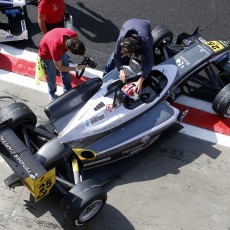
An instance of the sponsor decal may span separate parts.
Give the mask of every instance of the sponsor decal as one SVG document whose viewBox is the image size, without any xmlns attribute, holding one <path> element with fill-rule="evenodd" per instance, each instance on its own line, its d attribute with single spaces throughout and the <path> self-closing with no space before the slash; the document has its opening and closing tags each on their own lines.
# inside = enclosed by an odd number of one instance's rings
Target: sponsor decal
<svg viewBox="0 0 230 230">
<path fill-rule="evenodd" d="M 53 10 L 54 12 L 58 10 L 58 8 L 57 4 L 53 4 Z"/>
<path fill-rule="evenodd" d="M 113 108 L 113 105 L 111 104 L 107 104 L 106 106 L 106 110 L 110 112 L 112 112 Z"/>
<path fill-rule="evenodd" d="M 25 20 L 23 20 L 22 19 L 21 24 L 22 31 L 25 31 L 26 29 L 26 27 Z"/>
<path fill-rule="evenodd" d="M 152 139 L 148 136 L 143 137 L 141 141 L 141 144 L 138 145 L 130 149 L 128 149 L 122 152 L 123 155 L 131 155 L 135 154 L 139 152 L 153 143 L 160 135 L 160 134 L 156 136 L 152 138 Z"/>
<path fill-rule="evenodd" d="M 189 46 L 194 42 L 192 40 L 188 39 L 183 39 L 183 43 L 187 46 Z"/>
<path fill-rule="evenodd" d="M 151 138 L 147 135 L 143 137 L 141 142 L 143 143 L 147 143 L 149 140 Z"/>
<path fill-rule="evenodd" d="M 181 68 L 184 68 L 184 62 L 180 59 L 176 59 L 176 65 Z"/>
<path fill-rule="evenodd" d="M 200 37 L 197 39 L 203 43 L 206 43 L 206 40 L 201 37 Z"/>
<path fill-rule="evenodd" d="M 230 46 L 230 41 L 226 40 L 220 40 L 219 42 L 225 46 Z"/>
<path fill-rule="evenodd" d="M 220 43 L 217 41 L 208 41 L 210 42 L 205 42 L 205 44 L 215 52 L 217 52 L 225 48 L 224 47 L 221 43 Z"/>
<path fill-rule="evenodd" d="M 179 57 L 181 58 L 176 59 L 176 63 L 178 67 L 183 68 L 184 68 L 186 64 L 187 66 L 190 65 L 190 62 L 182 56 Z"/>
<path fill-rule="evenodd" d="M 100 102 L 94 109 L 94 111 L 96 111 L 100 109 L 106 105 L 102 102 Z"/>
<path fill-rule="evenodd" d="M 84 164 L 84 167 L 89 166 L 95 165 L 98 164 L 109 161 L 110 159 L 111 161 L 111 157 L 107 157 L 109 158 L 106 158 L 92 162 Z"/>
<path fill-rule="evenodd" d="M 9 35 L 5 36 L 4 40 L 12 39 L 16 36 L 12 35 Z"/>
<path fill-rule="evenodd" d="M 98 123 L 104 119 L 105 119 L 105 115 L 103 114 L 97 116 L 90 118 L 90 119 L 85 121 L 85 123 L 84 123 L 86 127 L 89 127 L 94 125 Z"/>
<path fill-rule="evenodd" d="M 19 155 L 8 142 L 3 136 L 4 135 L 0 135 L 0 141 L 5 147 L 8 151 L 16 160 L 24 169 L 29 175 L 32 179 L 35 179 L 37 175 L 38 174 L 34 174 L 27 164 L 25 163 Z"/>
</svg>

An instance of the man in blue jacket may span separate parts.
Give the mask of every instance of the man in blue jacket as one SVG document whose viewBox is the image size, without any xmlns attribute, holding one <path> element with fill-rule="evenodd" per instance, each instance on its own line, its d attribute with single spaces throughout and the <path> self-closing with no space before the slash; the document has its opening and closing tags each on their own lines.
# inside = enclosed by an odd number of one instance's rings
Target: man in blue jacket
<svg viewBox="0 0 230 230">
<path fill-rule="evenodd" d="M 142 84 L 144 80 L 148 77 L 150 73 L 154 63 L 153 50 L 153 41 L 151 33 L 151 28 L 150 21 L 146 20 L 138 19 L 131 19 L 126 21 L 123 25 L 116 43 L 115 48 L 104 70 L 104 74 L 106 74 L 115 68 L 119 71 L 119 77 L 121 81 L 126 82 L 126 77 L 125 72 L 122 65 L 129 65 L 130 58 L 134 55 L 137 57 L 141 55 L 142 65 L 141 69 L 142 71 L 142 75 L 137 82 L 135 82 L 137 93 L 140 93 L 142 89 Z"/>
</svg>

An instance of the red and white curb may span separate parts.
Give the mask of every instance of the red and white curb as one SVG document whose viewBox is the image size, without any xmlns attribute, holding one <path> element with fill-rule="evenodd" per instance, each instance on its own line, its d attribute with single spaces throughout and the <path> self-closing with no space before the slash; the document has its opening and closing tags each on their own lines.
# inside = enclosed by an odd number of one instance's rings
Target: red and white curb
<svg viewBox="0 0 230 230">
<path fill-rule="evenodd" d="M 230 117 L 223 118 L 214 113 L 211 103 L 209 103 L 199 100 L 185 96 L 180 96 L 172 105 L 182 110 L 188 108 L 189 110 L 188 114 L 184 119 L 182 123 L 184 127 L 180 132 L 188 135 L 208 141 L 214 143 L 230 147 Z M 27 87 L 32 89 L 41 91 L 47 94 L 47 86 L 46 82 L 41 81 L 40 85 L 36 85 L 34 80 L 35 74 L 35 63 L 37 59 L 37 54 L 29 51 L 17 49 L 1 43 L 0 50 L 0 80 L 10 82 Z M 85 75 L 90 78 L 97 76 L 102 77 L 102 71 L 90 69 L 86 68 Z M 62 93 L 62 87 L 61 80 L 57 78 L 59 86 L 58 85 L 57 93 L 60 94 Z M 74 82 L 74 84 L 78 84 L 81 82 Z"/>
<path fill-rule="evenodd" d="M 201 139 L 228 147 L 230 147 L 230 117 L 226 117 L 224 118 L 217 115 L 212 109 L 212 104 L 207 102 L 206 102 L 186 96 L 181 95 L 176 101 L 173 105 L 174 106 L 182 110 L 186 109 L 190 110 L 186 116 L 183 120 L 182 124 L 184 127 L 180 132 L 185 134 L 191 136 Z"/>
</svg>

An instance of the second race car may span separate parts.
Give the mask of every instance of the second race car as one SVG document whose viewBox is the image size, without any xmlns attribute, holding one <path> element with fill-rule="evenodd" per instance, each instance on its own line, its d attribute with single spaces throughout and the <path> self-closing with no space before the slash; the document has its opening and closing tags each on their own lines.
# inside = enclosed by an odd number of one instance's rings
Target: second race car
<svg viewBox="0 0 230 230">
<path fill-rule="evenodd" d="M 28 38 L 28 31 L 26 25 L 26 1 L 24 0 L 14 0 L 10 1 L 6 0 L 0 0 L 0 42 L 6 42 L 23 40 L 27 40 Z"/>
</svg>

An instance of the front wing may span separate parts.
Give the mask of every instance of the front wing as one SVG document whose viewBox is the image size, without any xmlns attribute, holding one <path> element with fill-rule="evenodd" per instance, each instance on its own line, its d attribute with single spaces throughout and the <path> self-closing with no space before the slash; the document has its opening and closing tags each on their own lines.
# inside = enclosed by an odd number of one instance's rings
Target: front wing
<svg viewBox="0 0 230 230">
<path fill-rule="evenodd" d="M 10 8 L 0 9 L 0 42 L 6 42 L 22 40 L 27 40 L 28 38 L 28 31 L 26 26 L 25 15 L 24 9 L 21 7 L 14 7 Z"/>
<path fill-rule="evenodd" d="M 47 172 L 46 170 L 34 156 L 31 152 L 18 137 L 13 130 L 6 126 L 0 126 L 0 153 L 3 158 L 23 183 L 27 187 L 31 193 L 35 198 L 35 202 L 43 198 L 48 195 L 51 189 L 56 182 L 55 169 L 54 168 Z"/>
</svg>

